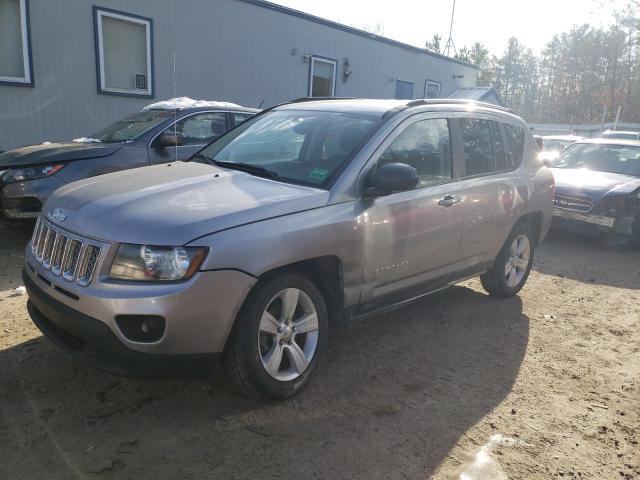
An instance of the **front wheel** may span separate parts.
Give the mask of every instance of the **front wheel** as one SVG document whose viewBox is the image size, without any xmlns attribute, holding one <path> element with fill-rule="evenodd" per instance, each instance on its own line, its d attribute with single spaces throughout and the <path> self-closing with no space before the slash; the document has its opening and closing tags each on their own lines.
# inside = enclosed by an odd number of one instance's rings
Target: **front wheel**
<svg viewBox="0 0 640 480">
<path fill-rule="evenodd" d="M 483 287 L 490 295 L 503 298 L 511 297 L 517 294 L 525 284 L 530 272 L 534 255 L 534 244 L 530 227 L 524 223 L 520 223 L 515 226 L 497 257 L 491 270 L 481 276 L 481 282 Z"/>
<path fill-rule="evenodd" d="M 281 399 L 296 395 L 309 384 L 323 354 L 328 336 L 328 314 L 322 294 L 310 280 L 300 274 L 288 273 L 261 280 L 250 293 L 237 318 L 227 343 L 223 359 L 226 372 L 234 385 L 247 396 L 260 396 Z"/>
</svg>

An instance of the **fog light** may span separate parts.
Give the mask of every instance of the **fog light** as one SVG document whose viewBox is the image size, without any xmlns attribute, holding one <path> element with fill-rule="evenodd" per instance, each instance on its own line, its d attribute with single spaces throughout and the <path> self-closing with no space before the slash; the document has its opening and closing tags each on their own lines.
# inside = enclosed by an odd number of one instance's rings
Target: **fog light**
<svg viewBox="0 0 640 480">
<path fill-rule="evenodd" d="M 159 341 L 164 334 L 166 322 L 163 317 L 154 315 L 119 315 L 114 318 L 121 332 L 128 340 L 143 343 L 150 343 Z"/>
</svg>

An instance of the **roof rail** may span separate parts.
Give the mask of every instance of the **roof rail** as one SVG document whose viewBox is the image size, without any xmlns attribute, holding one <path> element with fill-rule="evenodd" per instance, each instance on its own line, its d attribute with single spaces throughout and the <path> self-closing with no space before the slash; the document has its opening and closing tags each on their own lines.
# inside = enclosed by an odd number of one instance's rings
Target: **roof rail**
<svg viewBox="0 0 640 480">
<path fill-rule="evenodd" d="M 515 113 L 512 109 L 493 104 L 487 102 L 483 102 L 470 99 L 448 99 L 419 99 L 410 101 L 407 103 L 407 107 L 426 105 L 446 104 L 455 105 L 462 105 L 471 104 L 479 106 L 484 107 L 495 109 L 503 111 L 510 113 Z"/>
<path fill-rule="evenodd" d="M 336 100 L 352 100 L 358 98 L 356 97 L 303 97 L 295 99 L 285 103 L 299 103 L 313 101 Z"/>
</svg>

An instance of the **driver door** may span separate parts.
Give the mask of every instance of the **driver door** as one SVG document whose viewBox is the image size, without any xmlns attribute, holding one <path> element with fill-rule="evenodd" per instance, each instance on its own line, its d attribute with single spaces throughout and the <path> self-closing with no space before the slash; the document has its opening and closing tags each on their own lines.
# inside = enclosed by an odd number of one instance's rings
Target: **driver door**
<svg viewBox="0 0 640 480">
<path fill-rule="evenodd" d="M 368 290 L 363 297 L 363 301 L 376 303 L 384 298 L 383 303 L 412 296 L 412 288 L 427 291 L 447 283 L 458 258 L 464 219 L 464 195 L 457 188 L 453 173 L 453 151 L 448 120 L 443 118 L 427 118 L 423 115 L 400 126 L 395 137 L 385 142 L 374 169 L 384 163 L 397 162 L 411 165 L 417 170 L 420 180 L 416 188 L 412 190 L 363 200 L 370 203 L 363 211 L 365 244 L 365 273 Z"/>
<path fill-rule="evenodd" d="M 213 141 L 223 134 L 228 130 L 228 120 L 226 112 L 200 112 L 186 116 L 166 129 L 153 140 L 148 151 L 150 164 L 167 163 L 173 161 L 182 161 L 187 160 L 205 146 Z M 161 134 L 167 131 L 174 132 L 182 135 L 183 141 L 182 145 L 170 146 L 162 145 L 160 141 Z"/>
</svg>

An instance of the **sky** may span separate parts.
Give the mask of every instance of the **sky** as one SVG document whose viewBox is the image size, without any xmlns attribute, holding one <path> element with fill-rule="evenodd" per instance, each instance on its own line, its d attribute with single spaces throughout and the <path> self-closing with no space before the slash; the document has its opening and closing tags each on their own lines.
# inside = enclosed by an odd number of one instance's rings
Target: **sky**
<svg viewBox="0 0 640 480">
<path fill-rule="evenodd" d="M 538 54 L 555 34 L 567 31 L 574 25 L 587 23 L 596 26 L 606 25 L 610 22 L 612 9 L 622 7 L 626 4 L 624 0 L 457 0 L 453 33 L 454 44 L 458 48 L 479 41 L 487 46 L 493 55 L 502 53 L 509 37 L 514 36 Z M 448 37 L 453 0 L 270 0 L 276 3 L 345 24 L 360 28 L 383 25 L 383 36 L 421 47 L 436 34 L 442 35 L 443 47 Z"/>
</svg>

